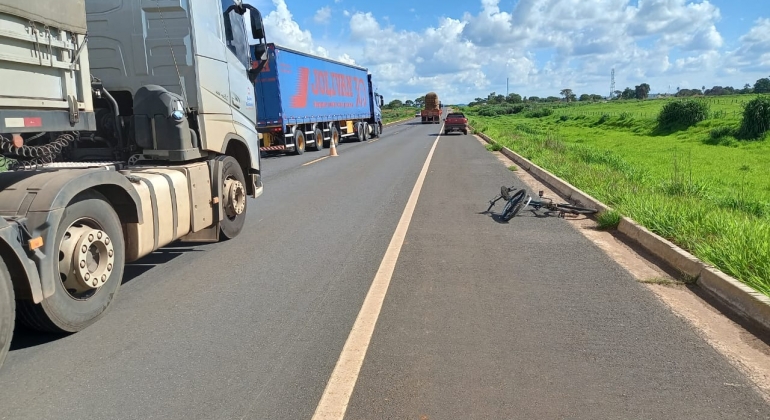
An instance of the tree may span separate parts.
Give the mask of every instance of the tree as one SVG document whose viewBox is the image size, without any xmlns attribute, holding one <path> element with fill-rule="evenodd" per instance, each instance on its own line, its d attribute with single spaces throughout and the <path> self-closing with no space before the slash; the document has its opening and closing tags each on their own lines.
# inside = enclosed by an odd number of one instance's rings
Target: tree
<svg viewBox="0 0 770 420">
<path fill-rule="evenodd" d="M 414 101 L 410 100 L 406 100 L 404 104 L 405 106 L 410 107 L 414 107 L 415 105 Z"/>
<path fill-rule="evenodd" d="M 391 109 L 403 107 L 403 102 L 400 100 L 396 99 L 394 100 L 393 100 L 387 104 L 387 108 Z"/>
<path fill-rule="evenodd" d="M 572 90 L 568 88 L 567 88 L 560 90 L 560 93 L 564 98 L 568 103 L 573 96 L 574 95 Z"/>
<path fill-rule="evenodd" d="M 414 101 L 415 106 L 421 108 L 423 107 L 425 99 L 424 100 L 424 96 L 423 96 L 416 98 Z"/>
<path fill-rule="evenodd" d="M 634 99 L 636 96 L 636 92 L 629 87 L 628 87 L 624 89 L 624 91 L 620 94 L 621 99 Z"/>
<path fill-rule="evenodd" d="M 640 84 L 642 85 L 635 86 L 635 96 L 637 99 L 644 100 L 648 98 L 648 93 L 649 95 L 650 88 L 649 84 L 645 83 Z"/>
<path fill-rule="evenodd" d="M 528 99 L 529 102 L 540 102 L 541 100 L 541 98 L 537 96 L 530 96 Z"/>
<path fill-rule="evenodd" d="M 511 93 L 506 97 L 505 101 L 508 103 L 519 103 L 523 102 L 521 95 L 515 93 Z"/>
<path fill-rule="evenodd" d="M 591 99 L 591 95 L 584 93 L 585 94 L 581 94 L 579 98 L 579 101 L 584 102 L 590 101 Z"/>
<path fill-rule="evenodd" d="M 753 92 L 756 93 L 770 93 L 770 78 L 762 78 L 758 80 L 757 80 L 755 84 L 754 85 Z"/>
<path fill-rule="evenodd" d="M 740 93 L 743 94 L 748 94 L 752 92 L 752 86 L 748 83 L 744 85 L 743 89 L 740 90 Z"/>
</svg>

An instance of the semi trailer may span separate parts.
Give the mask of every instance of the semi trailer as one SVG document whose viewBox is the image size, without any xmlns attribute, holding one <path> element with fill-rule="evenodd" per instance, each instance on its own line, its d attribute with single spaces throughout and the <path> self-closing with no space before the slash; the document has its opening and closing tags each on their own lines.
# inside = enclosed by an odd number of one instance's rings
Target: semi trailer
<svg viewBox="0 0 770 420">
<path fill-rule="evenodd" d="M 76 332 L 101 319 L 117 296 L 126 263 L 137 260 L 175 241 L 215 242 L 236 237 L 244 227 L 249 197 L 256 198 L 263 193 L 254 84 L 266 56 L 266 41 L 260 11 L 238 0 L 0 0 L 0 207 L 0 364 L 6 356 L 16 318 L 23 324 L 42 331 Z M 252 57 L 259 57 L 257 68 L 252 68 Z"/>
<path fill-rule="evenodd" d="M 318 151 L 346 140 L 361 141 L 379 136 L 383 129 L 381 108 L 384 102 L 383 96 L 375 92 L 371 74 L 365 68 L 297 51 L 270 43 L 267 47 L 267 60 L 256 81 L 256 91 L 259 109 L 258 130 L 262 135 L 261 151 L 268 153 L 284 153 L 303 154 L 306 149 Z"/>
<path fill-rule="evenodd" d="M 428 123 L 440 123 L 442 111 L 439 105 L 439 100 L 438 95 L 434 92 L 430 92 L 425 95 L 424 102 L 424 107 L 421 111 L 421 123 L 425 124 Z"/>
</svg>

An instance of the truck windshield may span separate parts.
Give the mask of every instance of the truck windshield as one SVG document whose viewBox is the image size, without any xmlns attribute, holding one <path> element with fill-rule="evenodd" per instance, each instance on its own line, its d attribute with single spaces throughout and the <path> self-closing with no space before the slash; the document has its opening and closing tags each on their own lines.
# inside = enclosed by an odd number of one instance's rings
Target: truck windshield
<svg viewBox="0 0 770 420">
<path fill-rule="evenodd" d="M 231 35 L 227 34 L 230 39 L 226 40 L 227 47 L 237 58 L 241 62 L 245 68 L 249 68 L 251 63 L 249 45 L 249 40 L 246 28 L 246 15 L 240 15 L 234 11 L 226 12 L 228 8 L 234 4 L 234 0 L 221 0 L 222 9 L 225 26 L 231 28 Z"/>
</svg>

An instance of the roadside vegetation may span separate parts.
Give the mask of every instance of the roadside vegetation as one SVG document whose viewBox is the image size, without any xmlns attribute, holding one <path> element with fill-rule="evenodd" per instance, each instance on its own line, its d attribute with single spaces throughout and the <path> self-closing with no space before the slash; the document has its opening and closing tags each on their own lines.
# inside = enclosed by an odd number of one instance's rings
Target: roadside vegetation
<svg viewBox="0 0 770 420">
<path fill-rule="evenodd" d="M 382 109 L 383 124 L 386 124 L 392 122 L 409 118 L 413 118 L 416 112 L 420 112 L 418 108 L 401 106 L 397 108 L 388 108 Z"/>
<path fill-rule="evenodd" d="M 621 215 L 630 217 L 651 230 L 770 297 L 770 143 L 767 139 L 770 128 L 770 97 L 761 95 L 745 94 L 656 99 L 599 101 L 590 97 L 583 101 L 564 101 L 509 103 L 477 103 L 463 109 L 473 127 L 614 208 L 617 212 L 603 216 L 601 223 L 606 229 L 616 226 Z"/>
</svg>

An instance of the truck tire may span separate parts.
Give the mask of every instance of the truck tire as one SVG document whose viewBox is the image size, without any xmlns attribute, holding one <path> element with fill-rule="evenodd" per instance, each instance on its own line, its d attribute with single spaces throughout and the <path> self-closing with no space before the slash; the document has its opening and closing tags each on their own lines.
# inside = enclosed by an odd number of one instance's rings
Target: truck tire
<svg viewBox="0 0 770 420">
<path fill-rule="evenodd" d="M 306 144 L 304 132 L 297 128 L 294 132 L 294 143 L 295 147 L 294 154 L 297 155 L 302 155 L 305 151 Z"/>
<path fill-rule="evenodd" d="M 314 145 L 311 149 L 315 151 L 320 151 L 324 148 L 323 132 L 320 128 L 316 127 L 314 131 L 314 141 L 315 139 Z"/>
<path fill-rule="evenodd" d="M 379 132 L 379 126 L 377 123 L 373 123 L 375 124 L 371 125 L 372 129 L 372 132 L 370 136 L 370 139 L 378 138 L 380 133 Z"/>
<path fill-rule="evenodd" d="M 246 180 L 241 167 L 235 158 L 227 155 L 222 161 L 222 194 L 221 201 L 223 206 L 224 214 L 220 223 L 220 236 L 223 241 L 235 238 L 241 231 L 245 223 L 247 212 Z"/>
<path fill-rule="evenodd" d="M 9 272 L 4 262 L 0 258 L 0 365 L 1 367 L 8 353 L 11 342 L 14 327 L 15 305 L 14 294 Z"/>
<path fill-rule="evenodd" d="M 116 296 L 122 281 L 125 259 L 125 248 L 121 222 L 109 202 L 99 193 L 88 191 L 77 196 L 65 209 L 56 231 L 54 254 L 60 256 L 48 269 L 55 270 L 56 279 L 54 294 L 46 298 L 39 305 L 25 299 L 18 302 L 20 320 L 26 325 L 37 330 L 51 332 L 77 332 L 96 322 L 104 315 Z"/>
<path fill-rule="evenodd" d="M 356 141 L 361 142 L 366 140 L 366 134 L 365 130 L 366 128 L 365 123 L 358 123 L 356 126 Z"/>
<path fill-rule="evenodd" d="M 335 147 L 339 146 L 340 140 L 341 140 L 340 133 L 340 132 L 336 125 L 331 125 L 330 130 L 330 141 L 325 143 L 325 146 L 330 147 L 331 147 L 331 143 L 333 140 Z"/>
</svg>

